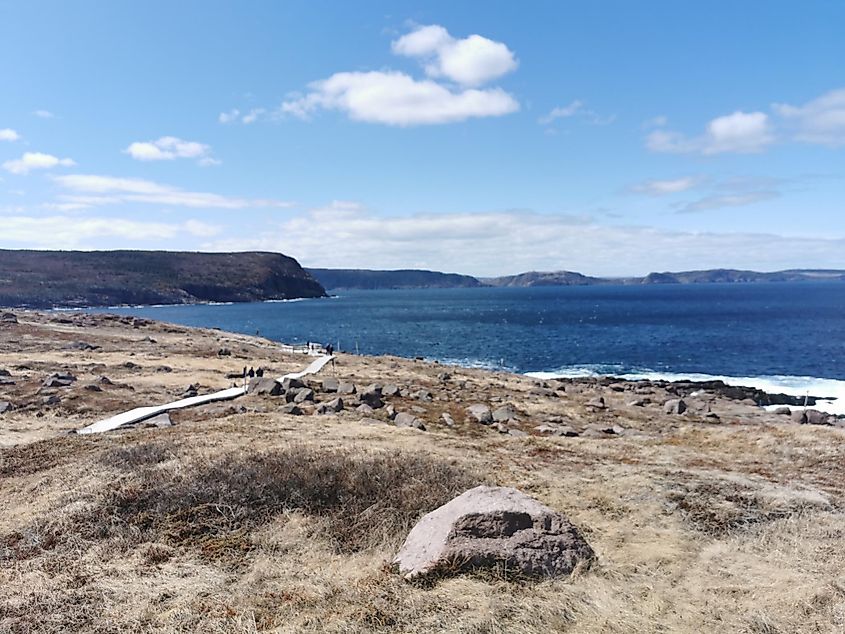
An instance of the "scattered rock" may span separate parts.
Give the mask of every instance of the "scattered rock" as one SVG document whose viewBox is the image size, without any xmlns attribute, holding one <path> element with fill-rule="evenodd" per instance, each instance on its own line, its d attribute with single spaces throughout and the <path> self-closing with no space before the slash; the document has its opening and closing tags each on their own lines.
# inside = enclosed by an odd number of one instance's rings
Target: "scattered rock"
<svg viewBox="0 0 845 634">
<path fill-rule="evenodd" d="M 473 404 L 467 408 L 468 414 L 478 422 L 487 425 L 491 424 L 493 420 L 492 414 L 488 406 L 481 404 Z"/>
<path fill-rule="evenodd" d="M 494 410 L 491 415 L 494 422 L 507 422 L 517 419 L 517 414 L 513 407 L 509 405 L 504 405 Z"/>
<path fill-rule="evenodd" d="M 293 403 L 287 403 L 280 409 L 281 413 L 289 415 L 298 416 L 303 414 L 302 410 L 297 404 Z"/>
<path fill-rule="evenodd" d="M 14 409 L 14 407 L 11 402 L 5 401 L 0 401 L 0 414 L 4 414 Z"/>
<path fill-rule="evenodd" d="M 172 367 L 165 365 L 160 365 L 155 368 L 156 373 L 172 373 L 173 370 Z M 240 377 L 240 373 L 236 376 Z"/>
<path fill-rule="evenodd" d="M 294 398 L 294 403 L 301 404 L 307 401 L 314 401 L 314 393 L 312 389 L 308 388 L 301 388 L 298 392 Z"/>
<path fill-rule="evenodd" d="M 101 376 L 98 380 L 98 382 L 102 385 L 113 385 L 113 382 L 106 376 Z"/>
<path fill-rule="evenodd" d="M 50 395 L 41 399 L 41 404 L 44 406 L 55 406 L 60 404 L 61 400 L 58 396 L 54 395 Z"/>
<path fill-rule="evenodd" d="M 77 341 L 72 343 L 67 346 L 67 349 L 83 351 L 91 351 L 96 350 L 101 348 L 101 346 L 92 344 L 85 342 L 81 341 Z"/>
<path fill-rule="evenodd" d="M 194 384 L 190 384 L 181 395 L 182 399 L 197 397 L 198 393 L 199 386 Z"/>
<path fill-rule="evenodd" d="M 15 324 L 19 323 L 17 317 L 14 313 L 10 312 L 4 312 L 0 317 L 0 322 L 4 323 Z"/>
<path fill-rule="evenodd" d="M 421 389 L 411 394 L 411 397 L 417 400 L 425 401 L 429 402 L 433 400 L 432 394 L 429 390 L 425 389 Z"/>
<path fill-rule="evenodd" d="M 408 427 L 418 429 L 425 432 L 425 426 L 423 422 L 412 414 L 401 412 L 403 413 L 397 413 L 394 419 L 394 422 L 397 427 Z"/>
<path fill-rule="evenodd" d="M 627 405 L 630 407 L 642 407 L 646 405 L 651 403 L 651 400 L 647 398 L 640 398 L 630 401 Z"/>
<path fill-rule="evenodd" d="M 505 424 L 501 422 L 495 422 L 489 426 L 492 428 L 502 434 L 506 434 L 509 432 L 509 428 Z"/>
<path fill-rule="evenodd" d="M 361 402 L 366 404 L 375 409 L 381 408 L 384 404 L 382 400 L 381 401 L 382 387 L 378 384 L 371 384 L 360 391 L 358 395 Z"/>
<path fill-rule="evenodd" d="M 792 420 L 800 424 L 825 425 L 830 425 L 830 415 L 815 409 L 805 409 L 803 410 L 796 410 L 791 413 Z"/>
<path fill-rule="evenodd" d="M 68 373 L 56 373 L 51 375 L 43 382 L 42 387 L 48 388 L 67 387 L 77 380 L 76 377 Z"/>
<path fill-rule="evenodd" d="M 123 368 L 130 369 L 137 369 L 141 367 L 141 366 L 131 361 L 127 361 L 122 364 Z"/>
<path fill-rule="evenodd" d="M 161 428 L 172 427 L 174 424 L 168 412 L 164 412 L 142 422 L 145 427 L 150 427 Z"/>
<path fill-rule="evenodd" d="M 455 423 L 451 415 L 447 412 L 443 412 L 441 415 L 441 419 L 443 423 L 450 427 L 454 427 Z"/>
<path fill-rule="evenodd" d="M 320 414 L 335 413 L 342 411 L 344 408 L 344 404 L 342 399 L 339 397 L 325 403 L 321 403 L 316 409 L 316 413 Z"/>
<path fill-rule="evenodd" d="M 527 432 L 517 429 L 510 429 L 508 432 L 509 435 L 515 437 L 526 437 L 529 435 Z"/>
<path fill-rule="evenodd" d="M 218 350 L 217 355 L 219 357 L 227 357 L 232 355 L 232 353 L 230 349 L 223 347 Z"/>
<path fill-rule="evenodd" d="M 545 397 L 549 398 L 558 396 L 555 391 L 547 387 L 535 386 L 530 389 L 529 392 L 530 395 Z"/>
<path fill-rule="evenodd" d="M 687 406 L 683 399 L 670 399 L 664 403 L 664 413 L 669 414 L 673 414 L 678 415 L 682 414 L 687 410 Z"/>
<path fill-rule="evenodd" d="M 83 387 L 84 390 L 92 392 L 102 392 L 102 388 L 99 386 L 95 384 L 88 384 Z"/>
<path fill-rule="evenodd" d="M 331 377 L 327 377 L 321 380 L 321 385 L 322 391 L 328 393 L 337 393 L 339 389 L 340 384 L 337 378 Z"/>
<path fill-rule="evenodd" d="M 513 488 L 480 486 L 466 492 L 422 518 L 413 528 L 393 561 L 407 580 L 430 574 L 455 574 L 475 569 L 489 569 L 500 567 L 518 575 L 541 577 L 567 576 L 579 565 L 588 566 L 595 557 L 594 551 L 566 517 Z"/>
<path fill-rule="evenodd" d="M 365 417 L 360 420 L 360 423 L 368 425 L 382 425 L 386 424 L 385 421 L 369 417 Z"/>
<path fill-rule="evenodd" d="M 273 378 L 265 377 L 255 378 L 250 380 L 247 390 L 249 394 L 268 396 L 278 396 L 282 394 L 282 385 Z"/>
<path fill-rule="evenodd" d="M 600 396 L 595 398 L 588 400 L 585 405 L 594 409 L 600 409 L 602 410 L 608 408 L 603 397 Z"/>
<path fill-rule="evenodd" d="M 354 383 L 342 381 L 339 384 L 337 391 L 340 394 L 349 395 L 357 393 L 357 388 Z"/>
<path fill-rule="evenodd" d="M 285 377 L 282 382 L 282 387 L 286 392 L 293 389 L 299 389 L 307 386 L 302 380 L 295 378 L 289 377 Z"/>
<path fill-rule="evenodd" d="M 382 396 L 389 397 L 401 397 L 401 389 L 395 384 L 386 384 L 382 390 Z"/>
<path fill-rule="evenodd" d="M 356 410 L 359 413 L 366 416 L 373 414 L 375 410 L 366 403 L 363 403 L 357 407 Z"/>
<path fill-rule="evenodd" d="M 775 414 L 780 415 L 791 415 L 792 411 L 789 407 L 778 407 L 773 410 L 774 415 Z"/>
<path fill-rule="evenodd" d="M 396 416 L 396 412 L 395 408 L 392 404 L 388 404 L 385 409 L 385 411 L 388 416 L 391 420 Z"/>
<path fill-rule="evenodd" d="M 446 382 L 450 381 L 452 377 L 450 373 L 446 372 L 441 372 L 443 373 L 438 373 L 437 378 L 438 380 L 442 382 Z"/>
</svg>

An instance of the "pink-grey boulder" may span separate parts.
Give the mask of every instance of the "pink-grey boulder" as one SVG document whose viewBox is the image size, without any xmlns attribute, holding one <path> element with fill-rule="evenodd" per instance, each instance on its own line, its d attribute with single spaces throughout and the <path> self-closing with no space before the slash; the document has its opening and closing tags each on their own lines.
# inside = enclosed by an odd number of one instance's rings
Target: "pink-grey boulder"
<svg viewBox="0 0 845 634">
<path fill-rule="evenodd" d="M 595 557 L 594 551 L 566 517 L 516 489 L 507 487 L 491 487 L 482 485 L 469 490 L 423 517 L 410 532 L 393 562 L 405 578 L 409 580 L 430 575 L 456 574 L 477 569 L 499 568 L 508 574 L 532 577 L 558 577 L 570 575 L 579 564 L 588 567 Z"/>
</svg>

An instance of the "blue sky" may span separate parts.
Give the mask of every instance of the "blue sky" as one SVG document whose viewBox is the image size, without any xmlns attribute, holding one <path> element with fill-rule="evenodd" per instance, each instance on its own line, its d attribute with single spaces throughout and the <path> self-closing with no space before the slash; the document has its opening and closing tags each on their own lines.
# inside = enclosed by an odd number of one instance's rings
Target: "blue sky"
<svg viewBox="0 0 845 634">
<path fill-rule="evenodd" d="M 794 267 L 845 267 L 845 3 L 839 2 L 425 2 L 10 2 L 0 1 L 0 248 L 272 250 L 295 256 L 306 266 L 385 268 L 421 267 L 483 275 L 562 269 L 609 276 L 720 266 L 770 270 Z"/>
</svg>

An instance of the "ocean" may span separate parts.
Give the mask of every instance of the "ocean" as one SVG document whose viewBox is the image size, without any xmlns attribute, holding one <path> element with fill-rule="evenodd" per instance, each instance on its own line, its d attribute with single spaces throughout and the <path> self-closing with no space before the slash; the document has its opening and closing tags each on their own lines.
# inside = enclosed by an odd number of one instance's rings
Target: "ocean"
<svg viewBox="0 0 845 634">
<path fill-rule="evenodd" d="M 720 378 L 729 383 L 794 394 L 840 397 L 820 408 L 845 415 L 845 283 L 783 283 L 386 290 L 372 291 L 337 291 L 333 298 L 244 304 L 120 307 L 107 310 L 193 326 L 214 327 L 292 343 L 311 341 L 333 344 L 337 349 L 371 355 L 388 354 L 429 359 L 445 363 L 521 373 L 538 377 L 612 375 L 627 378 L 705 379 Z"/>
</svg>

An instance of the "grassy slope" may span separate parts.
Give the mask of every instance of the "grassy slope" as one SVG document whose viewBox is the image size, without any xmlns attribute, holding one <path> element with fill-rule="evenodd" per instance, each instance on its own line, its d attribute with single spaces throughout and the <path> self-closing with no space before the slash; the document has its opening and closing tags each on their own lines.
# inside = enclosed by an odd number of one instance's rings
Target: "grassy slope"
<svg viewBox="0 0 845 634">
<path fill-rule="evenodd" d="M 174 414 L 178 426 L 166 430 L 139 429 L 95 437 L 65 437 L 57 433 L 137 404 L 162 401 L 198 381 L 208 388 L 226 387 L 225 372 L 247 365 L 267 365 L 275 375 L 305 365 L 304 359 L 280 354 L 270 342 L 240 335 L 77 316 L 69 323 L 55 323 L 38 314 L 21 314 L 20 326 L 0 326 L 0 359 L 18 383 L 0 393 L 23 406 L 0 421 L 0 504 L 0 631 L 322 632 L 429 631 L 474 632 L 838 632 L 845 626 L 845 516 L 842 512 L 845 433 L 840 429 L 792 425 L 740 402 L 710 401 L 723 423 L 712 425 L 699 416 L 670 417 L 661 412 L 662 392 L 653 393 L 654 406 L 627 408 L 631 393 L 572 383 L 557 398 L 532 394 L 533 382 L 523 377 L 457 369 L 443 382 L 441 366 L 390 358 L 341 357 L 335 373 L 363 385 L 374 380 L 427 387 L 435 401 L 393 400 L 400 412 L 420 408 L 429 432 L 360 423 L 358 414 L 292 417 L 279 414 L 279 400 L 254 397 Z M 566 580 L 516 583 L 496 576 L 446 579 L 424 587 L 403 582 L 387 565 L 413 519 L 464 487 L 480 481 L 516 486 L 570 516 L 600 557 L 593 569 Z M 525 430 L 552 416 L 566 417 L 576 425 L 617 423 L 629 430 L 622 436 L 602 438 L 509 437 L 464 420 L 461 412 L 468 403 L 508 400 L 522 410 Z M 65 367 L 81 379 L 62 391 L 58 408 L 40 407 L 35 392 L 44 375 Z M 102 349 L 80 353 L 63 347 L 79 339 L 100 344 Z M 583 404 L 602 392 L 610 411 L 593 413 Z M 104 373 L 115 383 L 97 393 L 83 387 Z M 443 410 L 452 411 L 458 424 L 453 430 L 435 422 Z M 234 357 L 217 357 L 220 346 L 231 348 Z"/>
</svg>

